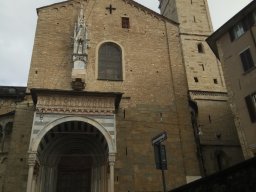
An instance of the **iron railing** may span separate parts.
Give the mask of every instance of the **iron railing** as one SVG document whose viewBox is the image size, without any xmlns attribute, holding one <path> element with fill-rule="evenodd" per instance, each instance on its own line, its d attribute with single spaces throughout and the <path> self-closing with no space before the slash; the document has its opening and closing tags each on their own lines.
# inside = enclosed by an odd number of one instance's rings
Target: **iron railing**
<svg viewBox="0 0 256 192">
<path fill-rule="evenodd" d="M 175 189 L 168 192 L 256 192 L 256 158 L 252 158 L 241 163 L 214 174 L 188 184 Z"/>
</svg>

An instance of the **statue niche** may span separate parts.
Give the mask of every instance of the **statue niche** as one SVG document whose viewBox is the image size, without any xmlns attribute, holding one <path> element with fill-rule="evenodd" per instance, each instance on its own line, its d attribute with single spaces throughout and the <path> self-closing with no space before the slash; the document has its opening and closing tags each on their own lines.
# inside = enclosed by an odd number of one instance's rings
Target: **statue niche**
<svg viewBox="0 0 256 192">
<path fill-rule="evenodd" d="M 88 51 L 87 53 L 88 45 L 88 40 L 87 29 L 85 23 L 83 10 L 83 6 L 82 5 L 78 19 L 76 24 L 75 24 L 73 41 L 74 39 L 73 56 L 73 63 L 72 76 L 72 80 L 71 84 L 72 88 L 76 90 L 80 90 L 84 89 L 85 80 L 86 72 L 86 66 L 88 62 Z M 79 86 L 76 85 L 80 84 L 79 85 Z"/>
</svg>

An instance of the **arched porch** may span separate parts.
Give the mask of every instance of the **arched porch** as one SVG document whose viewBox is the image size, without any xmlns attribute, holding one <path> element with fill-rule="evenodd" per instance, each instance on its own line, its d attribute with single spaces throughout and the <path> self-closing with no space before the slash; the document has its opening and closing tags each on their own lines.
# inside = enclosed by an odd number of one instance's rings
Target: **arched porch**
<svg viewBox="0 0 256 192">
<path fill-rule="evenodd" d="M 110 135 L 108 133 L 100 124 L 89 119 L 81 117 L 65 117 L 49 124 L 42 129 L 38 135 L 38 137 L 31 142 L 29 157 L 29 170 L 27 188 L 27 192 L 76 192 L 80 191 L 101 192 L 114 191 L 114 174 L 115 148 Z"/>
</svg>

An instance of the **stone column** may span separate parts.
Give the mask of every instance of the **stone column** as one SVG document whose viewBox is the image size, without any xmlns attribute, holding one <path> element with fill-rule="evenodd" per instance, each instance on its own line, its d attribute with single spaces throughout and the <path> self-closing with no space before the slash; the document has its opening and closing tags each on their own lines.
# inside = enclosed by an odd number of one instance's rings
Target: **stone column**
<svg viewBox="0 0 256 192">
<path fill-rule="evenodd" d="M 95 192 L 99 191 L 98 190 L 98 167 L 95 167 L 95 179 L 94 177 L 95 181 Z"/>
<path fill-rule="evenodd" d="M 36 185 L 36 176 L 34 176 L 32 180 L 32 184 L 31 191 L 34 192 L 35 192 L 36 187 L 35 189 Z"/>
<path fill-rule="evenodd" d="M 107 175 L 106 170 L 106 165 L 105 165 L 103 166 L 102 167 L 102 191 L 105 192 L 107 191 L 106 186 Z"/>
<path fill-rule="evenodd" d="M 30 154 L 29 152 L 28 162 L 29 168 L 28 173 L 27 188 L 26 192 L 33 192 L 32 189 L 33 178 L 34 172 L 34 168 L 36 163 L 37 155 L 35 152 L 31 152 Z"/>
<path fill-rule="evenodd" d="M 94 169 L 92 166 L 91 171 L 91 191 L 94 192 Z"/>
<path fill-rule="evenodd" d="M 49 185 L 48 192 L 53 192 L 53 184 L 54 180 L 53 182 L 54 176 L 53 169 L 51 166 L 49 169 Z"/>
<path fill-rule="evenodd" d="M 110 169 L 109 182 L 109 192 L 114 192 L 114 170 L 115 158 L 115 154 L 109 154 L 109 165 Z"/>
<path fill-rule="evenodd" d="M 54 167 L 53 170 L 53 192 L 55 192 L 57 189 L 57 183 L 58 175 L 58 171 L 56 167 Z"/>
<path fill-rule="evenodd" d="M 43 168 L 44 167 L 40 166 L 38 178 L 36 189 L 36 192 L 41 192 L 42 181 L 43 177 Z"/>
<path fill-rule="evenodd" d="M 45 176 L 44 187 L 44 191 L 48 191 L 47 192 L 49 191 L 50 181 L 50 167 L 46 166 L 45 167 Z"/>
<path fill-rule="evenodd" d="M 34 166 L 35 164 L 30 163 L 29 166 L 28 176 L 27 185 L 27 192 L 33 192 L 31 191 L 32 185 L 33 176 Z"/>
<path fill-rule="evenodd" d="M 39 192 L 43 192 L 44 190 L 45 175 L 45 168 L 43 165 L 40 170 L 40 178 L 39 183 L 40 181 L 39 188 Z"/>
<path fill-rule="evenodd" d="M 99 170 L 100 168 L 100 174 L 99 187 L 99 191 L 104 192 L 105 192 L 104 183 L 104 172 L 103 168 L 104 170 L 103 166 L 100 166 Z"/>
</svg>

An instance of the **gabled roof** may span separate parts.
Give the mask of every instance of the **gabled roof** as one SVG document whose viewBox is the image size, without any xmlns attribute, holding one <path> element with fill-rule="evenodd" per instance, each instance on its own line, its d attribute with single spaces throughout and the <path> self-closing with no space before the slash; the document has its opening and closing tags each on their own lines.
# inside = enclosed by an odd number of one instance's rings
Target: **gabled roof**
<svg viewBox="0 0 256 192">
<path fill-rule="evenodd" d="M 240 11 L 234 16 L 230 19 L 218 29 L 210 36 L 206 39 L 207 42 L 216 56 L 219 58 L 219 56 L 216 42 L 225 34 L 229 32 L 234 25 L 240 21 L 250 13 L 254 10 L 256 10 L 256 1 L 254 0 L 250 3 L 244 8 Z"/>
<path fill-rule="evenodd" d="M 175 25 L 179 25 L 179 23 L 164 16 L 138 3 L 133 0 L 120 0 L 123 1 L 134 6 L 135 7 L 145 11 L 145 12 L 149 12 L 147 13 L 151 14 L 160 19 L 162 19 L 171 23 Z M 70 3 L 73 1 L 74 2 L 79 2 L 76 0 L 67 0 L 69 1 L 65 1 L 57 3 L 56 3 L 49 5 L 37 8 L 37 12 L 38 14 L 40 10 L 51 7 Z"/>
</svg>

